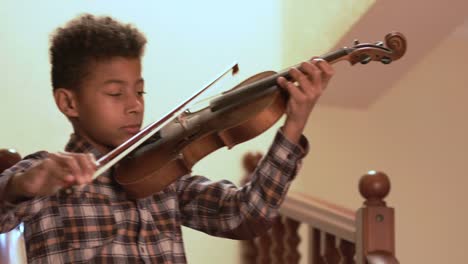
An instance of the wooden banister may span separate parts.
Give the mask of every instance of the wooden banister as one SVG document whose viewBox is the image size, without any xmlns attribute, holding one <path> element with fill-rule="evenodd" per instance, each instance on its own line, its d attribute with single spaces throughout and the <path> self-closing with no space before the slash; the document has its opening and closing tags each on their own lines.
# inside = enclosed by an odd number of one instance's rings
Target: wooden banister
<svg viewBox="0 0 468 264">
<path fill-rule="evenodd" d="M 381 172 L 371 171 L 360 178 L 359 190 L 364 199 L 363 207 L 356 211 L 345 208 L 307 194 L 290 192 L 285 199 L 280 209 L 280 215 L 269 232 L 262 236 L 253 240 L 241 242 L 244 250 L 247 246 L 259 248 L 259 254 L 256 258 L 251 254 L 248 261 L 245 257 L 241 263 L 264 263 L 266 259 L 272 263 L 279 263 L 294 264 L 299 262 L 300 255 L 297 248 L 301 239 L 297 232 L 299 225 L 307 225 L 309 229 L 309 264 L 355 264 L 394 264 L 399 262 L 395 256 L 395 246 L 394 209 L 387 207 L 384 199 L 390 191 L 390 182 L 388 176 Z M 244 156 L 243 163 L 247 175 L 240 181 L 243 185 L 250 180 L 250 176 L 261 157 L 259 153 L 248 153 Z M 253 253 L 254 249 L 250 248 L 248 252 Z"/>
<path fill-rule="evenodd" d="M 355 217 L 352 211 L 323 201 L 317 198 L 312 197 L 306 194 L 290 192 L 286 197 L 280 209 L 282 215 L 313 226 L 325 232 L 334 234 L 346 240 L 353 241 L 355 237 L 355 233 L 356 229 L 355 224 Z"/>
</svg>

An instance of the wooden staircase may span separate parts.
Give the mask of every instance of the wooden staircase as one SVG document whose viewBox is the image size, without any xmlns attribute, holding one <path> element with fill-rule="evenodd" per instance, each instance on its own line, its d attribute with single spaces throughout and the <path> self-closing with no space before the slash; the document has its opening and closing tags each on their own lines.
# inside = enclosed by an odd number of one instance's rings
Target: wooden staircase
<svg viewBox="0 0 468 264">
<path fill-rule="evenodd" d="M 268 264 L 272 263 L 291 264 L 299 263 L 301 255 L 298 249 L 299 242 L 305 239 L 309 240 L 308 257 L 308 264 L 349 264 L 353 263 L 362 264 L 390 264 L 399 263 L 395 256 L 394 209 L 387 206 L 383 199 L 387 196 L 390 190 L 390 182 L 388 176 L 380 172 L 372 171 L 360 178 L 359 191 L 365 200 L 362 207 L 355 211 L 339 206 L 305 194 L 290 192 L 285 199 L 280 209 L 280 215 L 274 223 L 272 229 L 262 236 L 248 241 L 241 241 L 242 264 Z M 243 164 L 246 172 L 246 177 L 242 180 L 242 184 L 247 182 L 261 156 L 262 155 L 249 153 L 244 156 Z M 300 225 L 306 225 L 308 230 L 307 238 L 301 238 L 298 231 Z"/>
</svg>

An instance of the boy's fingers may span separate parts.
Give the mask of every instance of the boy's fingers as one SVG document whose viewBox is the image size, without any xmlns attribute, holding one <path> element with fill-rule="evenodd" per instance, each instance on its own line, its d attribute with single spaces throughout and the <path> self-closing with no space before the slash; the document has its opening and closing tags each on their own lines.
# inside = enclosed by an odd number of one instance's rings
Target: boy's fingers
<svg viewBox="0 0 468 264">
<path fill-rule="evenodd" d="M 297 99 L 303 97 L 303 95 L 302 93 L 294 83 L 289 81 L 285 78 L 283 77 L 279 77 L 277 81 L 283 89 L 287 90 L 290 96 L 291 97 Z M 291 99 L 292 98 L 288 99 L 291 100 Z"/>
<path fill-rule="evenodd" d="M 70 153 L 64 152 L 62 153 L 54 154 L 50 154 L 50 159 L 56 164 L 53 171 L 57 172 L 56 177 L 68 186 L 74 184 L 82 184 L 91 183 L 93 175 L 97 168 L 97 163 L 93 155 L 89 153 Z"/>
<path fill-rule="evenodd" d="M 322 80 L 321 70 L 317 66 L 310 62 L 305 62 L 301 64 L 301 71 L 302 71 L 307 75 L 303 75 L 307 77 L 307 82 L 305 81 L 303 82 L 308 84 L 307 85 L 304 90 L 308 95 L 312 96 L 316 94 L 317 90 L 317 88 L 321 88 Z"/>
<path fill-rule="evenodd" d="M 295 68 L 291 68 L 291 69 L 289 72 L 292 78 L 299 84 L 297 87 L 297 89 L 301 91 L 303 93 L 307 93 L 307 91 L 310 85 L 310 81 L 308 77 L 304 73 L 299 70 Z"/>
<path fill-rule="evenodd" d="M 314 64 L 320 69 L 322 74 L 321 75 L 322 79 L 325 83 L 329 83 L 328 82 L 334 74 L 334 70 L 332 66 L 329 63 L 322 59 L 318 60 L 316 60 Z"/>
<path fill-rule="evenodd" d="M 49 154 L 49 159 L 45 160 L 44 161 L 42 165 L 44 171 L 53 177 L 51 180 L 54 184 L 62 186 L 71 184 L 75 181 L 75 177 L 67 170 L 65 170 L 63 165 L 59 162 L 59 157 L 55 154 Z"/>
<path fill-rule="evenodd" d="M 82 175 L 81 173 L 79 180 L 78 178 L 78 183 L 81 184 L 89 183 L 91 181 L 92 177 L 93 174 L 96 169 L 95 163 L 92 155 L 90 154 L 75 154 L 74 156 L 78 162 L 82 171 Z"/>
<path fill-rule="evenodd" d="M 84 172 L 83 169 L 84 169 L 80 163 L 79 159 L 77 159 L 75 155 L 64 153 L 61 156 L 61 160 L 70 171 L 71 174 L 75 177 L 75 181 L 79 183 L 80 179 L 84 176 L 82 176 Z"/>
<path fill-rule="evenodd" d="M 70 175 L 73 179 L 71 181 L 78 182 L 78 181 L 82 174 L 83 173 L 78 161 L 73 157 L 69 154 L 65 153 L 57 153 L 59 154 L 55 154 L 51 155 L 51 157 L 58 165 L 57 171 L 58 173 L 58 177 L 63 179 L 65 181 L 70 183 Z"/>
</svg>

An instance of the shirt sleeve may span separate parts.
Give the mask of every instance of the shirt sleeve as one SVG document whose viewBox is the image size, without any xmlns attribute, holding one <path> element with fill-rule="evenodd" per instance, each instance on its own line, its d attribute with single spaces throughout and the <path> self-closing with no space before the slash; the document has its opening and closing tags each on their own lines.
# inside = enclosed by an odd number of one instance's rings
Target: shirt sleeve
<svg viewBox="0 0 468 264">
<path fill-rule="evenodd" d="M 29 156 L 24 159 L 0 174 L 0 233 L 8 232 L 13 229 L 22 222 L 33 216 L 35 214 L 42 208 L 43 200 L 46 199 L 42 197 L 25 200 L 17 203 L 11 203 L 7 201 L 3 197 L 9 182 L 12 177 L 18 173 L 23 173 L 34 166 L 41 161 L 41 158 L 45 155 L 45 152 L 39 152 Z"/>
<path fill-rule="evenodd" d="M 202 176 L 185 175 L 178 182 L 179 205 L 182 217 L 182 224 L 191 228 L 216 236 L 237 239 L 249 239 L 262 233 L 269 229 L 275 218 L 278 214 L 278 210 L 286 194 L 291 182 L 296 175 L 301 164 L 301 160 L 308 153 L 308 141 L 303 135 L 298 145 L 291 143 L 279 129 L 269 150 L 259 163 L 253 173 L 251 181 L 240 188 L 231 182 L 226 180 L 213 182 Z"/>
</svg>

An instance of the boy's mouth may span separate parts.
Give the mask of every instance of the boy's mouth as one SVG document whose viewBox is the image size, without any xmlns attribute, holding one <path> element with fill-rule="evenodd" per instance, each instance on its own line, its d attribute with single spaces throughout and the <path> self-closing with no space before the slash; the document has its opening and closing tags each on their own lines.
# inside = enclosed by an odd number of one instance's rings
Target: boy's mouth
<svg viewBox="0 0 468 264">
<path fill-rule="evenodd" d="M 133 135 L 138 133 L 140 130 L 141 125 L 139 124 L 135 124 L 133 125 L 129 125 L 121 127 L 121 129 L 122 129 L 126 132 Z"/>
</svg>

